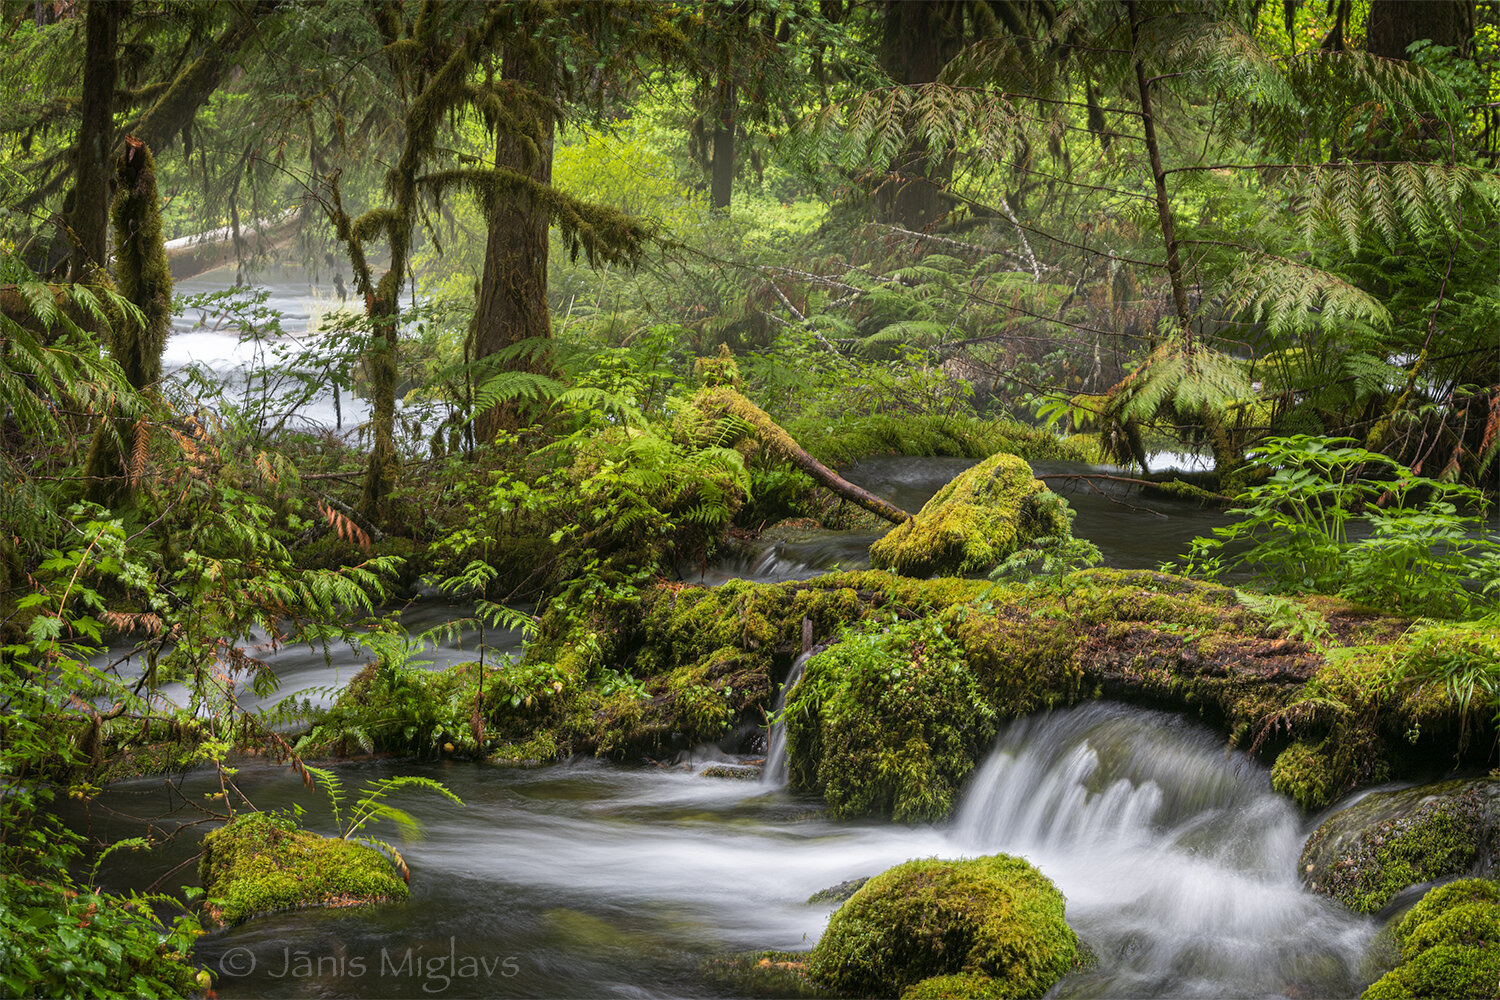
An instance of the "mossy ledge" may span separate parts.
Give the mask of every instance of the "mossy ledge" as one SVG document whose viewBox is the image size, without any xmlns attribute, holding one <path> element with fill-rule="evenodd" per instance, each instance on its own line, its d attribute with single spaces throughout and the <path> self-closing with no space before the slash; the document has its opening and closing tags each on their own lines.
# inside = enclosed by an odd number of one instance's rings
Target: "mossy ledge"
<svg viewBox="0 0 1500 1000">
<path fill-rule="evenodd" d="M 318 729 L 323 746 L 353 748 L 355 727 L 384 727 L 379 749 L 428 754 L 450 742 L 458 753 L 541 762 L 579 753 L 637 761 L 720 740 L 728 750 L 749 750 L 778 685 L 805 644 L 837 644 L 853 625 L 874 638 L 885 671 L 943 692 L 962 718 L 921 718 L 911 699 L 885 698 L 881 684 L 852 682 L 862 672 L 845 670 L 826 687 L 832 709 L 848 716 L 835 725 L 821 702 L 805 704 L 799 725 L 811 735 L 788 762 L 798 787 L 820 790 L 839 815 L 881 814 L 933 819 L 946 809 L 939 787 L 913 782 L 928 760 L 950 790 L 976 762 L 985 739 L 946 740 L 944 730 L 971 718 L 981 730 L 1028 713 L 1100 698 L 1195 714 L 1268 762 L 1295 740 L 1304 741 L 1297 758 L 1313 774 L 1302 803 L 1312 809 L 1362 783 L 1419 771 L 1435 759 L 1452 758 L 1464 732 L 1462 708 L 1435 686 L 1407 687 L 1390 680 L 1411 623 L 1326 599 L 1307 601 L 1325 627 L 1318 645 L 1298 638 L 1224 587 L 1163 573 L 1095 569 L 1019 585 L 958 578 L 912 579 L 881 571 L 833 573 L 810 580 L 772 584 L 732 581 L 714 589 L 663 582 L 640 590 L 601 591 L 586 603 L 551 607 L 520 663 L 481 670 L 471 664 L 439 672 L 407 672 L 400 684 L 354 683 Z M 835 773 L 824 754 L 843 753 L 849 760 L 889 751 L 895 755 L 886 790 L 868 796 L 847 782 L 818 780 L 817 772 Z M 898 634 L 919 621 L 941 633 L 942 642 L 907 643 Z M 925 650 L 944 643 L 947 674 L 933 677 Z M 1476 754 L 1489 745 L 1470 725 L 1470 746 Z M 420 746 L 403 732 L 441 733 Z M 433 706 L 460 705 L 446 723 Z M 898 746 L 881 735 L 904 732 Z"/>
<path fill-rule="evenodd" d="M 1398 923 L 1395 933 L 1401 947 L 1402 962 L 1363 991 L 1361 1000 L 1404 1000 L 1408 998 L 1444 999 L 1494 996 L 1500 976 L 1500 884 L 1488 879 L 1463 879 L 1430 890 Z"/>
<path fill-rule="evenodd" d="M 916 996 L 943 996 L 918 985 L 935 977 L 965 976 L 965 985 L 984 990 L 970 995 L 1016 999 L 1040 997 L 1075 965 L 1078 938 L 1065 921 L 1064 897 L 1047 878 L 1024 860 L 1004 854 L 959 861 L 919 860 L 907 862 L 871 879 L 834 913 L 825 932 L 811 954 L 808 968 L 815 980 L 843 996 L 894 997 L 916 986 Z"/>
<path fill-rule="evenodd" d="M 407 899 L 408 886 L 386 857 L 371 847 L 341 839 L 327 838 L 299 828 L 290 818 L 261 812 L 243 813 L 205 838 L 200 870 L 206 901 L 204 912 L 206 922 L 213 926 L 235 925 L 255 916 L 279 910 L 312 907 L 344 907 Z"/>
</svg>

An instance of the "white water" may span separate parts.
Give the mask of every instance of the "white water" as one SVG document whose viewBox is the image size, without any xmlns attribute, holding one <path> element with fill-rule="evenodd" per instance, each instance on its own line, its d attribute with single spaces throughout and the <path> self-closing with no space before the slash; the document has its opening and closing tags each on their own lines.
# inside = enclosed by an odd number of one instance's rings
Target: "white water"
<svg viewBox="0 0 1500 1000">
<path fill-rule="evenodd" d="M 772 712 L 773 723 L 769 726 L 767 734 L 767 751 L 762 776 L 762 783 L 777 788 L 785 787 L 787 783 L 787 755 L 785 726 L 780 717 L 785 708 L 788 695 L 800 680 L 807 664 L 814 654 L 810 652 L 804 652 L 798 656 L 789 669 L 787 676 L 773 701 Z"/>
<path fill-rule="evenodd" d="M 989 759 L 972 777 L 953 820 L 937 827 L 831 822 L 815 800 L 750 782 L 706 778 L 682 770 L 630 769 L 586 762 L 522 771 L 454 761 L 347 764 L 340 769 L 347 786 L 403 772 L 441 779 L 468 803 L 463 807 L 413 794 L 400 801 L 427 822 L 428 838 L 401 847 L 413 873 L 411 902 L 398 906 L 278 914 L 199 941 L 195 956 L 210 968 L 235 970 L 215 984 L 221 997 L 403 997 L 421 994 L 422 983 L 396 977 L 329 975 L 278 978 L 289 942 L 315 957 L 353 956 L 376 969 L 381 954 L 419 946 L 466 955 L 515 957 L 520 971 L 514 978 L 456 983 L 444 996 L 726 996 L 725 988 L 702 973 L 702 959 L 723 953 L 767 949 L 806 950 L 816 943 L 832 907 L 805 904 L 812 892 L 920 857 L 956 858 L 1003 851 L 1027 857 L 1067 896 L 1067 918 L 1097 958 L 1097 967 L 1064 978 L 1052 997 L 1355 997 L 1368 980 L 1356 968 L 1375 923 L 1301 891 L 1294 875 L 1304 824 L 1289 804 L 1269 792 L 1265 769 L 1225 755 L 1221 740 L 1205 728 L 1170 715 L 1098 703 L 1007 725 Z M 314 828 L 329 825 L 311 794 L 286 770 L 243 771 L 237 781 L 262 809 L 306 805 Z M 114 837 L 130 835 L 120 813 L 155 814 L 160 784 L 144 780 L 110 788 L 104 810 L 71 822 Z M 162 872 L 141 870 L 139 857 L 118 852 L 107 860 L 102 877 L 109 888 L 141 887 Z M 197 850 L 189 838 L 149 857 L 164 870 Z M 205 774 L 183 789 L 189 797 L 211 785 Z"/>
</svg>

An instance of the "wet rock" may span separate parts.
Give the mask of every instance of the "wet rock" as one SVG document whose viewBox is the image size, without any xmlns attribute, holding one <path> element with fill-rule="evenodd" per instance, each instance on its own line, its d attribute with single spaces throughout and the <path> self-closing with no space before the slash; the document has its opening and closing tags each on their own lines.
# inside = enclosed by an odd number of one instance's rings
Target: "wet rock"
<svg viewBox="0 0 1500 1000">
<path fill-rule="evenodd" d="M 934 977 L 964 976 L 982 980 L 987 995 L 1021 998 L 1040 997 L 1076 964 L 1077 937 L 1064 920 L 1064 899 L 1051 882 L 1025 860 L 1004 854 L 961 861 L 920 860 L 908 862 L 871 879 L 834 913 L 808 964 L 813 978 L 839 995 L 891 997 Z M 939 991 L 920 995 L 948 995 Z"/>
<path fill-rule="evenodd" d="M 869 881 L 868 877 L 855 879 L 847 880 L 821 890 L 811 895 L 807 901 L 807 905 L 814 905 L 832 903 L 842 903 L 850 898 Z"/>
<path fill-rule="evenodd" d="M 700 777 L 736 780 L 758 781 L 762 774 L 762 768 L 757 766 L 729 764 L 713 764 L 698 772 Z"/>
<path fill-rule="evenodd" d="M 1439 879 L 1464 875 L 1484 875 L 1492 871 L 1500 848 L 1500 778 L 1449 781 L 1410 789 L 1373 793 L 1327 819 L 1307 841 L 1299 861 L 1300 876 L 1308 889 L 1336 898 L 1357 911 L 1376 912 L 1404 889 Z"/>
</svg>

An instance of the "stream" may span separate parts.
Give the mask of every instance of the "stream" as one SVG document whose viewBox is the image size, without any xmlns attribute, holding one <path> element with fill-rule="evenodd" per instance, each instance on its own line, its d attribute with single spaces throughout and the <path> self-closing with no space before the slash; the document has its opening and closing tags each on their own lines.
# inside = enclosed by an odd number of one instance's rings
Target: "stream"
<svg viewBox="0 0 1500 1000">
<path fill-rule="evenodd" d="M 820 816 L 818 800 L 752 782 L 703 777 L 693 768 L 626 768 L 588 761 L 521 771 L 474 762 L 360 762 L 340 768 L 347 788 L 373 778 L 416 772 L 445 782 L 467 805 L 406 797 L 426 823 L 427 838 L 401 847 L 414 875 L 408 904 L 278 913 L 201 939 L 195 957 L 218 974 L 222 997 L 407 997 L 416 995 L 561 997 L 734 996 L 701 969 L 706 960 L 727 952 L 809 948 L 833 907 L 804 903 L 814 891 L 918 857 L 960 857 L 1003 851 L 1026 856 L 1067 894 L 1069 920 L 1097 957 L 1097 968 L 1067 977 L 1049 995 L 1077 998 L 1351 996 L 1362 986 L 1357 965 L 1375 924 L 1300 890 L 1294 865 L 1308 826 L 1290 803 L 1269 792 L 1266 771 L 1238 755 L 1226 756 L 1220 736 L 1176 716 L 1109 704 L 1092 704 L 1010 723 L 968 785 L 953 818 L 937 827 L 833 822 Z M 97 835 L 123 836 L 140 828 L 123 817 L 165 814 L 173 803 L 158 779 L 112 785 L 77 822 Z M 331 833 L 325 807 L 282 769 L 246 769 L 237 780 L 261 808 L 306 807 L 311 827 Z M 189 836 L 149 855 L 152 873 L 119 852 L 105 862 L 103 882 L 139 886 L 194 854 L 197 837 Z M 190 798 L 213 787 L 209 775 L 196 775 L 181 788 Z"/>
<path fill-rule="evenodd" d="M 784 750 L 772 732 L 763 782 L 705 777 L 702 766 L 723 756 L 714 747 L 668 767 L 625 767 L 589 760 L 522 770 L 471 761 L 358 760 L 339 765 L 345 788 L 406 773 L 444 781 L 467 805 L 413 792 L 400 800 L 426 824 L 426 838 L 399 846 L 412 871 L 410 902 L 365 908 L 276 913 L 200 939 L 194 956 L 215 973 L 220 997 L 727 997 L 741 995 L 705 971 L 705 962 L 730 952 L 807 949 L 817 942 L 833 906 L 805 902 L 816 891 L 920 857 L 954 858 L 1003 851 L 1028 857 L 1066 893 L 1068 918 L 1098 963 L 1059 982 L 1049 997 L 1352 997 L 1369 978 L 1358 966 L 1377 924 L 1300 890 L 1294 865 L 1313 823 L 1271 790 L 1265 768 L 1225 749 L 1222 736 L 1179 716 L 1100 702 L 1009 722 L 967 784 L 949 821 L 921 826 L 829 820 L 819 800 L 784 788 Z M 1074 532 L 1099 544 L 1108 566 L 1153 568 L 1225 518 L 1186 502 L 1130 497 L 1117 487 L 1058 486 L 1078 513 Z M 71 826 L 104 841 L 177 828 L 199 817 L 183 803 L 218 788 L 209 774 L 195 772 L 174 788 L 157 778 L 117 782 L 90 803 L 59 806 Z M 864 568 L 873 534 L 807 531 L 687 578 L 692 582 L 802 579 L 837 568 Z M 281 679 L 280 692 L 264 699 L 242 692 L 241 704 L 253 710 L 294 692 L 325 705 L 369 658 L 358 644 L 266 650 Z M 171 889 L 197 881 L 192 866 L 202 826 L 143 856 L 115 851 L 101 866 L 99 881 L 106 889 Z M 912 511 L 972 461 L 953 459 L 876 458 L 844 471 L 848 478 Z M 304 808 L 311 829 L 335 831 L 326 801 L 282 768 L 251 762 L 235 780 L 260 809 Z M 182 331 L 169 342 L 169 364 L 205 363 L 224 374 L 253 359 L 224 332 Z M 403 624 L 413 632 L 463 616 L 465 608 L 423 602 L 404 611 Z M 471 631 L 431 647 L 421 657 L 437 668 L 474 657 Z M 497 656 L 519 648 L 516 635 L 485 636 Z M 1109 470 L 1037 463 L 1038 475 Z"/>
</svg>

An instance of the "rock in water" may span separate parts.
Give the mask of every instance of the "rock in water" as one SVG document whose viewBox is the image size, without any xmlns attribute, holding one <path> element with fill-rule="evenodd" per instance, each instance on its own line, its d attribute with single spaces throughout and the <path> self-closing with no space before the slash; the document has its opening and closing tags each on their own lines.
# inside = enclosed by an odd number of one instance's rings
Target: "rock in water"
<svg viewBox="0 0 1500 1000">
<path fill-rule="evenodd" d="M 912 520 L 894 528 L 870 547 L 871 565 L 907 576 L 960 575 L 986 572 L 1036 538 L 1069 536 L 1072 516 L 1066 504 L 1035 477 L 1024 459 L 1000 452 L 956 477 L 939 491 Z"/>
<path fill-rule="evenodd" d="M 286 909 L 323 906 L 340 907 L 407 899 L 408 885 L 385 856 L 369 846 L 327 837 L 297 827 L 291 818 L 256 812 L 242 814 L 205 838 L 200 872 L 207 901 L 205 912 L 211 925 L 233 925 L 260 914 Z"/>
<path fill-rule="evenodd" d="M 812 953 L 809 969 L 815 979 L 841 996 L 893 997 L 936 977 L 963 977 L 966 989 L 982 995 L 1022 999 L 1040 997 L 1075 966 L 1078 938 L 1064 920 L 1064 898 L 1051 881 L 1023 859 L 1002 854 L 961 861 L 916 860 L 908 862 L 873 878 L 834 913 L 824 935 Z"/>
<path fill-rule="evenodd" d="M 1359 912 L 1376 912 L 1405 888 L 1446 877 L 1486 873 L 1492 870 L 1500 844 L 1500 779 L 1487 778 L 1472 780 L 1456 780 L 1415 788 L 1370 794 L 1326 820 L 1307 841 L 1298 864 L 1301 877 L 1309 889 L 1334 897 Z"/>
</svg>

